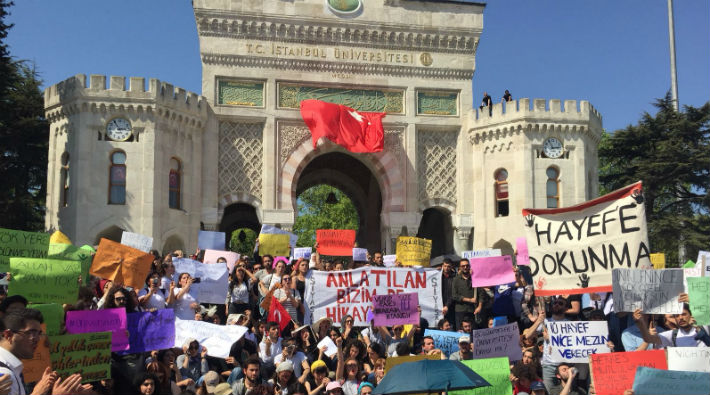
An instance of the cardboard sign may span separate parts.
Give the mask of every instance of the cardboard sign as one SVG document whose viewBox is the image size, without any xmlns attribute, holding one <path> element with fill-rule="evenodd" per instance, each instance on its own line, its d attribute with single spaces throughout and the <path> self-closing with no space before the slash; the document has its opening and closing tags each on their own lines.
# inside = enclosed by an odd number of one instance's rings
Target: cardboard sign
<svg viewBox="0 0 710 395">
<path fill-rule="evenodd" d="M 79 247 L 69 244 L 60 244 L 50 243 L 48 253 L 48 259 L 70 260 L 80 262 L 81 266 L 81 272 L 82 284 L 88 284 L 90 280 L 89 271 L 95 251 L 91 247 L 86 245 Z"/>
<path fill-rule="evenodd" d="M 368 260 L 367 256 L 368 254 L 368 250 L 364 248 L 353 248 L 352 251 L 353 261 L 356 262 L 367 262 Z"/>
<path fill-rule="evenodd" d="M 304 259 L 309 260 L 311 256 L 312 252 L 312 248 L 310 247 L 296 247 L 298 248 L 294 248 L 294 259 Z"/>
<path fill-rule="evenodd" d="M 153 238 L 140 234 L 131 232 L 123 231 L 121 240 L 121 244 L 137 249 L 146 253 L 150 253 L 153 243 Z"/>
<path fill-rule="evenodd" d="M 419 314 L 417 310 L 418 306 L 418 295 L 415 293 L 400 293 L 402 294 L 380 295 L 373 295 L 374 314 L 373 318 L 375 326 L 389 326 L 411 324 L 419 324 L 420 320 Z"/>
<path fill-rule="evenodd" d="M 263 224 L 259 234 L 285 234 L 289 236 L 290 242 L 290 246 L 293 247 L 297 246 L 298 235 L 281 229 L 274 226 L 273 225 Z"/>
<path fill-rule="evenodd" d="M 519 343 L 519 330 L 516 322 L 504 326 L 474 330 L 472 338 L 473 346 L 474 359 L 483 358 L 502 357 L 506 356 L 512 361 L 517 361 L 522 359 L 522 352 Z"/>
<path fill-rule="evenodd" d="M 690 277 L 686 279 L 690 306 L 693 317 L 698 325 L 710 325 L 710 277 Z"/>
<path fill-rule="evenodd" d="M 682 304 L 678 302 L 678 295 L 684 291 L 683 281 L 684 277 L 683 269 L 614 269 L 612 274 L 614 307 L 615 312 L 632 312 L 640 308 L 647 314 L 678 314 L 682 312 Z"/>
<path fill-rule="evenodd" d="M 214 357 L 221 358 L 228 358 L 232 344 L 241 338 L 247 331 L 247 327 L 236 325 L 218 325 L 202 321 L 185 320 L 175 319 L 175 340 L 174 347 L 181 348 L 187 339 L 192 338 L 196 339 L 201 345 L 207 348 L 207 354 Z"/>
<path fill-rule="evenodd" d="M 396 255 L 384 255 L 383 258 L 383 263 L 385 267 L 395 267 L 396 265 Z"/>
<path fill-rule="evenodd" d="M 669 370 L 682 371 L 710 372 L 710 348 L 702 347 L 667 347 L 666 350 Z"/>
<path fill-rule="evenodd" d="M 607 343 L 609 338 L 608 329 L 608 325 L 606 321 L 547 321 L 546 325 L 550 339 L 544 346 L 551 347 L 550 356 L 553 362 L 583 363 L 587 363 L 590 355 L 600 353 L 610 353 Z"/>
<path fill-rule="evenodd" d="M 470 260 L 471 272 L 471 280 L 474 287 L 485 287 L 516 282 L 512 264 L 512 258 L 509 256 L 496 256 L 494 257 L 489 257 L 475 258 Z"/>
<path fill-rule="evenodd" d="M 351 256 L 353 247 L 355 242 L 356 233 L 355 230 L 331 230 L 318 229 L 316 232 L 316 240 L 318 244 L 317 252 L 322 255 L 339 256 Z"/>
<path fill-rule="evenodd" d="M 50 235 L 46 233 L 27 232 L 23 231 L 0 228 L 0 272 L 10 272 L 9 263 L 10 257 L 39 258 L 47 258 Z"/>
<path fill-rule="evenodd" d="M 385 374 L 393 367 L 403 363 L 410 362 L 415 362 L 421 360 L 440 360 L 440 355 L 409 355 L 411 356 L 390 357 L 386 358 L 385 370 Z"/>
<path fill-rule="evenodd" d="M 43 325 L 45 326 L 44 332 L 51 336 L 60 334 L 62 324 L 64 320 L 65 313 L 61 304 L 53 303 L 49 303 L 47 304 L 30 304 L 26 307 L 39 310 L 42 314 L 44 321 Z"/>
<path fill-rule="evenodd" d="M 650 254 L 650 259 L 654 269 L 665 269 L 666 265 L 665 254 L 663 253 L 652 253 L 654 254 Z"/>
<path fill-rule="evenodd" d="M 702 251 L 702 250 L 698 252 L 697 260 L 696 258 L 695 266 L 703 268 L 709 264 L 710 264 L 710 251 Z M 705 262 L 703 262 L 703 259 L 705 259 Z M 687 262 L 691 262 L 693 261 L 689 261 Z"/>
<path fill-rule="evenodd" d="M 688 260 L 683 266 L 683 268 L 692 268 L 696 267 L 696 264 L 692 260 Z"/>
<path fill-rule="evenodd" d="M 681 371 L 661 370 L 638 365 L 632 388 L 635 394 L 642 395 L 665 395 L 672 394 L 695 395 L 706 395 L 710 393 L 710 373 Z"/>
<path fill-rule="evenodd" d="M 397 261 L 401 262 L 403 266 L 414 266 L 429 267 L 430 265 L 431 253 L 431 240 L 414 237 L 404 236 L 398 236 L 396 243 L 396 253 Z"/>
<path fill-rule="evenodd" d="M 487 257 L 501 256 L 503 252 L 499 249 L 484 249 L 480 250 L 462 251 L 462 259 L 469 259 Z"/>
<path fill-rule="evenodd" d="M 203 250 L 211 249 L 218 250 L 225 250 L 226 237 L 225 232 L 203 231 L 202 230 L 198 232 L 198 249 Z"/>
<path fill-rule="evenodd" d="M 290 256 L 289 236 L 285 234 L 265 234 L 263 233 L 259 235 L 259 254 L 263 256 L 265 255 L 278 256 Z"/>
<path fill-rule="evenodd" d="M 524 209 L 523 214 L 529 251 L 530 267 L 534 278 L 535 296 L 553 296 L 559 294 L 580 294 L 594 292 L 610 292 L 612 288 L 612 269 L 620 267 L 639 269 L 651 268 L 646 227 L 645 210 L 641 184 L 638 182 L 591 201 L 567 208 L 553 209 Z"/>
<path fill-rule="evenodd" d="M 66 314 L 66 329 L 68 334 L 75 334 L 107 331 L 112 333 L 112 344 L 111 351 L 123 351 L 129 349 L 127 320 L 125 308 L 115 308 L 99 310 L 88 310 L 68 311 Z"/>
<path fill-rule="evenodd" d="M 414 292 L 418 293 L 418 301 L 422 311 L 421 315 L 429 322 L 437 322 L 442 318 L 441 279 L 441 272 L 435 269 L 421 268 L 398 268 L 364 267 L 362 268 L 335 272 L 311 271 L 307 275 L 304 299 L 306 308 L 305 323 L 309 324 L 322 317 L 329 317 L 336 323 L 340 322 L 343 317 L 348 314 L 353 316 L 355 326 L 368 326 L 367 315 L 373 304 L 373 296 Z"/>
<path fill-rule="evenodd" d="M 27 298 L 30 302 L 39 303 L 48 303 L 71 304 L 76 303 L 78 295 L 78 279 L 80 274 L 81 266 L 78 261 L 56 260 L 41 258 L 18 258 L 12 257 L 10 261 L 10 271 L 12 275 L 12 280 L 8 288 L 8 296 L 21 295 Z"/>
<path fill-rule="evenodd" d="M 130 353 L 149 352 L 153 350 L 158 350 L 172 348 L 175 343 L 175 317 L 173 309 L 168 308 L 154 311 L 155 312 L 142 312 L 130 313 L 127 315 L 129 336 Z"/>
<path fill-rule="evenodd" d="M 452 353 L 459 351 L 458 339 L 463 336 L 468 336 L 464 333 L 459 332 L 443 331 L 439 330 L 425 329 L 424 336 L 433 336 L 435 348 L 439 349 L 448 357 L 450 357 Z"/>
<path fill-rule="evenodd" d="M 232 251 L 224 251 L 207 249 L 205 252 L 203 260 L 203 263 L 207 264 L 211 264 L 216 263 L 219 258 L 223 258 L 226 260 L 226 264 L 230 274 L 240 257 L 240 254 Z"/>
<path fill-rule="evenodd" d="M 664 350 L 649 350 L 645 351 L 620 352 L 600 354 L 592 354 L 589 359 L 597 395 L 618 395 L 623 394 L 625 390 L 630 389 L 633 385 L 636 366 L 645 366 L 654 367 L 658 369 L 667 369 L 667 364 Z"/>
<path fill-rule="evenodd" d="M 228 292 L 228 273 L 226 263 L 203 264 L 204 263 L 186 258 L 173 258 L 172 262 L 175 267 L 175 276 L 174 281 L 178 284 L 180 273 L 188 273 L 195 279 L 200 278 L 200 282 L 192 284 L 189 292 L 196 298 L 199 303 L 203 303 L 224 304 L 225 298 Z"/>
<path fill-rule="evenodd" d="M 501 395 L 512 395 L 512 387 L 510 379 L 510 360 L 506 357 L 494 358 L 467 360 L 460 361 L 484 379 L 492 386 L 488 387 L 482 387 L 466 390 L 450 391 L 449 394 L 454 395 L 488 395 L 492 394 Z"/>
<path fill-rule="evenodd" d="M 525 237 L 517 237 L 516 240 L 516 264 L 520 266 L 525 264 L 526 266 L 530 264 L 529 259 L 529 254 L 528 250 L 527 241 Z"/>
<path fill-rule="evenodd" d="M 49 339 L 47 338 L 40 339 L 33 355 L 33 359 L 22 359 L 23 367 L 23 371 L 22 371 L 25 381 L 28 383 L 39 381 L 42 377 L 45 369 L 51 366 L 49 343 Z M 42 330 L 47 334 L 47 329 L 44 323 L 42 325 Z"/>
<path fill-rule="evenodd" d="M 102 238 L 91 266 L 90 273 L 91 274 L 101 278 L 111 280 L 115 283 L 134 288 L 141 289 L 144 285 L 145 279 L 150 271 L 154 256 L 133 248 Z"/>
<path fill-rule="evenodd" d="M 50 336 L 50 345 L 51 367 L 63 378 L 75 373 L 82 373 L 82 383 L 107 379 L 111 378 L 111 332 L 96 332 L 90 333 L 55 336 Z"/>
</svg>

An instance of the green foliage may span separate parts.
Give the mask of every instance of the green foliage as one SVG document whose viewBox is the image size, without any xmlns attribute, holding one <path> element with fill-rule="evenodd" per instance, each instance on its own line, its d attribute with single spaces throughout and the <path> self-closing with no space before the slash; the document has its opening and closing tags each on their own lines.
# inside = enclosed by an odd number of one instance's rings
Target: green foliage
<svg viewBox="0 0 710 395">
<path fill-rule="evenodd" d="M 12 61 L 4 41 L 11 26 L 4 23 L 11 2 L 0 0 L 0 178 L 3 186 L 0 190 L 0 227 L 28 230 L 44 230 L 44 209 L 46 190 L 49 126 L 44 118 L 43 97 L 40 87 L 41 81 L 38 77 L 36 70 L 22 62 Z"/>
<path fill-rule="evenodd" d="M 342 192 L 338 189 L 327 185 L 318 185 L 305 190 L 298 198 L 298 214 L 294 226 L 294 232 L 298 237 L 297 247 L 308 247 L 315 245 L 315 231 L 318 229 L 358 229 L 359 219 L 357 211 L 351 200 Z M 337 201 L 335 204 L 327 204 L 326 199 L 331 192 L 335 194 Z"/>
<path fill-rule="evenodd" d="M 631 125 L 610 135 L 603 135 L 599 148 L 600 172 L 600 190 L 608 192 L 640 180 L 643 184 L 650 245 L 652 252 L 664 252 L 670 267 L 680 263 L 679 248 L 682 239 L 687 259 L 694 259 L 699 250 L 710 248 L 710 101 L 699 108 L 687 106 L 680 112 L 675 112 L 669 93 L 665 98 L 656 100 L 655 106 L 659 109 L 656 115 L 644 114 L 638 125 Z"/>
<path fill-rule="evenodd" d="M 230 238 L 229 249 L 242 255 L 252 256 L 258 234 L 249 228 L 240 228 L 233 231 Z M 241 232 L 244 232 L 244 241 L 239 241 L 239 236 Z"/>
</svg>

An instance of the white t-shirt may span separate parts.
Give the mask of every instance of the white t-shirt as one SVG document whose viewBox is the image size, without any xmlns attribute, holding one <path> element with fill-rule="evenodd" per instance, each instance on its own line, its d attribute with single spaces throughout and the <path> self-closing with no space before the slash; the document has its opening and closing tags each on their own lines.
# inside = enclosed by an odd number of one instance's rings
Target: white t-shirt
<svg viewBox="0 0 710 395">
<path fill-rule="evenodd" d="M 294 374 L 297 379 L 303 374 L 302 362 L 307 359 L 306 355 L 300 351 L 296 351 L 289 360 L 292 362 L 294 370 Z M 274 358 L 274 363 L 277 367 L 280 362 L 282 362 L 283 358 L 283 353 L 281 353 Z"/>
<path fill-rule="evenodd" d="M 695 339 L 696 334 L 696 330 L 694 326 L 687 332 L 679 328 L 677 334 L 675 345 L 674 346 L 672 338 L 673 336 L 673 330 L 665 331 L 659 334 L 663 347 L 709 347 L 700 340 Z M 710 333 L 707 326 L 705 326 L 706 333 Z"/>
<path fill-rule="evenodd" d="M 190 307 L 192 303 L 197 303 L 197 300 L 192 296 L 190 292 L 187 292 L 179 299 L 176 298 L 173 304 L 173 307 L 176 318 L 184 320 L 195 320 L 195 310 Z M 174 294 L 176 297 L 182 288 L 174 288 Z"/>
<path fill-rule="evenodd" d="M 152 294 L 144 306 L 146 310 L 154 309 L 158 310 L 166 308 L 166 299 L 164 295 L 164 291 L 158 288 L 157 292 Z M 148 294 L 148 288 L 144 288 L 139 291 L 138 296 L 140 298 Z"/>
<path fill-rule="evenodd" d="M 23 363 L 9 351 L 1 347 L 0 348 L 0 360 L 9 368 L 0 367 L 0 373 L 11 376 L 11 380 L 10 395 L 25 395 L 26 393 L 23 385 L 21 382 L 21 377 L 23 369 Z"/>
</svg>

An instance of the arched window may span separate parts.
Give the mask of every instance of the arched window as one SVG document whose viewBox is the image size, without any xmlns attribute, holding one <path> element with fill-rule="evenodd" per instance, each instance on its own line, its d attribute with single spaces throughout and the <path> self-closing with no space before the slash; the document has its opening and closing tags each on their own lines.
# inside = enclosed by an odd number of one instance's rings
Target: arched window
<svg viewBox="0 0 710 395">
<path fill-rule="evenodd" d="M 509 205 L 508 180 L 508 171 L 504 169 L 500 169 L 495 172 L 495 208 L 497 217 L 504 216 L 508 216 L 509 212 Z"/>
<path fill-rule="evenodd" d="M 62 154 L 61 161 L 61 166 L 60 175 L 62 188 L 61 191 L 61 207 L 68 207 L 68 198 L 70 182 L 69 169 L 70 158 L 69 154 L 66 152 Z"/>
<path fill-rule="evenodd" d="M 175 158 L 171 158 L 170 162 L 169 185 L 169 207 L 173 209 L 181 209 L 181 164 L 180 160 Z"/>
<path fill-rule="evenodd" d="M 110 157 L 111 163 L 109 175 L 109 204 L 125 204 L 126 200 L 126 154 L 122 151 L 114 151 Z"/>
<path fill-rule="evenodd" d="M 548 178 L 546 184 L 547 204 L 547 208 L 559 208 L 559 170 L 554 167 L 549 167 L 546 172 Z"/>
</svg>

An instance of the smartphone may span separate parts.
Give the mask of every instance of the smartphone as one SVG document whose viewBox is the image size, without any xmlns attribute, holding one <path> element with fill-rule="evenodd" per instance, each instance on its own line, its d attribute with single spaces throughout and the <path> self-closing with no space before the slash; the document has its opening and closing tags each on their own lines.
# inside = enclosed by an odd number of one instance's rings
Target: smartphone
<svg viewBox="0 0 710 395">
<path fill-rule="evenodd" d="M 193 281 L 193 283 L 201 283 L 201 278 L 194 278 Z"/>
<path fill-rule="evenodd" d="M 158 285 L 159 283 L 159 279 L 158 279 L 155 278 L 151 280 L 151 283 L 154 285 Z"/>
</svg>

